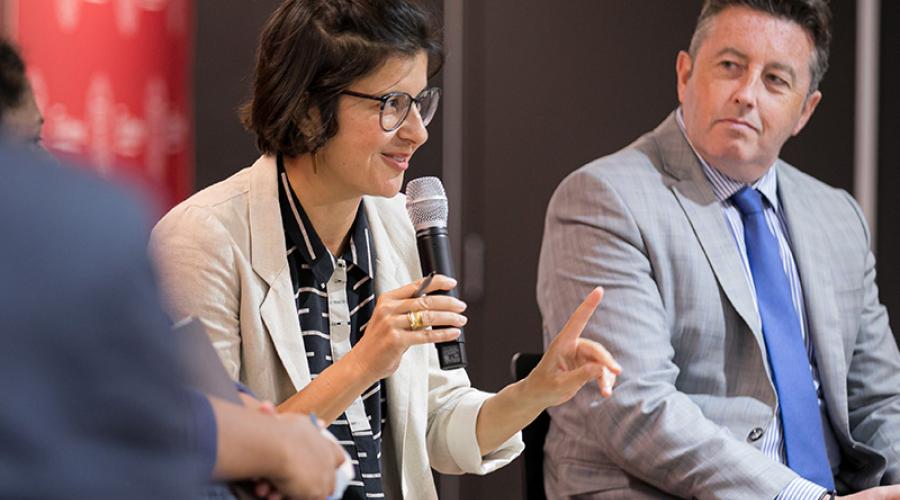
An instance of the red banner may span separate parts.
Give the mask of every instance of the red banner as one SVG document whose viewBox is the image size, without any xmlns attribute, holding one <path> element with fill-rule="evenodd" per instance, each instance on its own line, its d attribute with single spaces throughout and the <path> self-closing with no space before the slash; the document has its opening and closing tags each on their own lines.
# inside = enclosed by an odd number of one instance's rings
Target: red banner
<svg viewBox="0 0 900 500">
<path fill-rule="evenodd" d="M 191 0 L 7 0 L 5 13 L 7 29 L 21 47 L 38 104 L 45 117 L 44 145 L 60 158 L 87 164 L 103 173 L 114 171 L 138 179 L 165 210 L 191 193 L 193 182 L 193 132 L 190 69 L 192 49 L 193 13 Z"/>
</svg>

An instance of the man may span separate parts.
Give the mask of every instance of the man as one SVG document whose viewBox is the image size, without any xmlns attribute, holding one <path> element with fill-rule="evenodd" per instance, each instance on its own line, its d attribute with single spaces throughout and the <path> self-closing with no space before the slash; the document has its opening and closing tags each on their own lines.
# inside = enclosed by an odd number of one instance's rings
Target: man
<svg viewBox="0 0 900 500">
<path fill-rule="evenodd" d="M 900 483 L 900 355 L 878 296 L 869 233 L 859 207 L 847 193 L 826 186 L 777 158 L 783 144 L 805 126 L 823 95 L 816 88 L 827 66 L 830 12 L 824 0 L 706 0 L 688 52 L 679 53 L 676 66 L 680 107 L 654 130 L 624 150 L 586 165 L 562 182 L 549 204 L 537 288 L 547 343 L 581 295 L 598 284 L 606 288 L 603 314 L 596 315 L 584 333 L 605 344 L 625 369 L 612 398 L 595 404 L 587 390 L 553 413 L 546 446 L 545 485 L 550 498 L 656 498 L 669 496 L 707 498 L 828 498 L 836 488 L 841 493 L 862 491 L 857 498 L 900 497 L 900 487 L 872 488 Z"/>
<path fill-rule="evenodd" d="M 265 478 L 255 493 L 272 498 L 324 498 L 335 489 L 335 469 L 345 460 L 340 447 L 321 435 L 321 430 L 304 415 L 274 415 L 274 409 L 246 396 L 242 407 L 186 389 L 175 343 L 161 307 L 146 249 L 149 223 L 135 203 L 99 179 L 52 161 L 39 146 L 42 120 L 26 78 L 24 65 L 15 47 L 0 38 L 0 213 L 0 278 L 0 390 L 4 395 L 0 418 L 0 498 L 93 499 L 194 498 L 211 477 L 219 480 Z"/>
<path fill-rule="evenodd" d="M 10 139 L 23 143 L 36 145 L 40 144 L 43 121 L 43 117 L 38 107 L 31 87 L 25 73 L 25 64 L 15 47 L 5 39 L 0 38 L 0 133 Z"/>
<path fill-rule="evenodd" d="M 186 389 L 175 351 L 175 343 L 160 305 L 152 270 L 146 256 L 147 222 L 136 205 L 115 189 L 73 168 L 67 168 L 6 144 L 0 144 L 0 233 L 3 237 L 0 247 L 0 390 L 4 395 L 0 421 L 0 498 L 94 499 L 193 498 L 210 476 L 221 480 L 265 477 L 281 492 L 295 498 L 323 498 L 334 489 L 335 470 L 344 459 L 339 447 L 320 435 L 320 430 L 304 415 L 277 415 L 262 408 L 242 407 L 214 398 L 207 399 Z"/>
</svg>

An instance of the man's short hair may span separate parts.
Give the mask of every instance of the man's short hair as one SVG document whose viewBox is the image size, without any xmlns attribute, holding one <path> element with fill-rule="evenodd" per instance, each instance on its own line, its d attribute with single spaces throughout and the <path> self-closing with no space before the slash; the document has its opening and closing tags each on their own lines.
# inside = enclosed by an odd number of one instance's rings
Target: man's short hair
<svg viewBox="0 0 900 500">
<path fill-rule="evenodd" d="M 244 127 L 256 134 L 258 149 L 263 153 L 293 156 L 316 151 L 338 132 L 337 105 L 341 93 L 355 81 L 375 71 L 392 56 L 414 56 L 421 51 L 428 55 L 429 77 L 438 71 L 443 60 L 439 32 L 434 16 L 417 0 L 286 0 L 272 15 L 263 29 L 257 53 L 257 61 L 251 99 L 240 111 Z"/>
<path fill-rule="evenodd" d="M 25 65 L 16 47 L 6 39 L 0 38 L 0 122 L 1 124 L 7 111 L 17 107 L 21 104 L 26 89 L 28 85 L 25 70 Z"/>
<path fill-rule="evenodd" d="M 827 0 L 705 0 L 690 44 L 689 53 L 694 59 L 705 37 L 710 21 L 718 14 L 729 7 L 744 7 L 797 23 L 810 35 L 814 43 L 814 52 L 810 67 L 811 80 L 809 90 L 809 94 L 817 90 L 818 86 L 828 67 L 829 49 L 832 36 L 831 29 L 831 21 L 832 15 Z"/>
</svg>

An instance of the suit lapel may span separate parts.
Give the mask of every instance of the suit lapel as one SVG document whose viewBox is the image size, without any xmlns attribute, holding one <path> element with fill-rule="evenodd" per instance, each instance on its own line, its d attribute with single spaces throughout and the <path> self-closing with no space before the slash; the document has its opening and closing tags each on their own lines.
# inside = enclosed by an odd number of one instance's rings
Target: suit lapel
<svg viewBox="0 0 900 500">
<path fill-rule="evenodd" d="M 310 377 L 305 348 L 296 315 L 295 305 L 285 251 L 285 242 L 278 198 L 276 163 L 274 157 L 262 156 L 252 168 L 249 209 L 251 241 L 251 267 L 269 285 L 269 289 L 260 307 L 260 314 L 281 361 L 296 390 L 300 390 L 309 383 Z"/>
<path fill-rule="evenodd" d="M 843 374 L 847 372 L 841 333 L 838 329 L 840 325 L 833 276 L 830 270 L 833 263 L 829 261 L 827 231 L 814 208 L 818 203 L 797 186 L 797 173 L 780 161 L 777 163 L 779 196 L 790 233 L 790 243 L 802 284 L 808 328 L 807 334 L 811 336 L 815 350 L 820 382 L 823 386 L 823 392 L 830 395 L 826 401 L 830 415 L 841 416 L 834 421 L 848 422 L 846 380 Z"/>
<path fill-rule="evenodd" d="M 689 221 L 721 288 L 738 314 L 750 328 L 760 346 L 761 352 L 765 352 L 760 320 L 751 295 L 743 264 L 733 236 L 725 220 L 721 204 L 713 192 L 698 160 L 681 132 L 673 114 L 653 132 L 664 163 L 663 168 L 677 180 L 671 188 Z"/>
</svg>

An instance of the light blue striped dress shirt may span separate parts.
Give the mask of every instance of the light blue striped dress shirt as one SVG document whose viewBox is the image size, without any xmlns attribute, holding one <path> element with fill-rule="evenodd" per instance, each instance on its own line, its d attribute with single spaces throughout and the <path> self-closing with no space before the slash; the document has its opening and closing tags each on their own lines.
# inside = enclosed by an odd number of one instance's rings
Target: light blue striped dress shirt
<svg viewBox="0 0 900 500">
<path fill-rule="evenodd" d="M 783 266 L 789 282 L 795 310 L 799 313 L 801 330 L 806 348 L 816 390 L 825 433 L 825 439 L 830 463 L 833 469 L 840 463 L 840 451 L 827 418 L 812 342 L 807 332 L 807 321 L 802 288 L 796 264 L 790 247 L 788 226 L 779 205 L 777 190 L 777 172 L 775 168 L 771 168 L 751 186 L 761 192 L 765 201 L 765 215 L 769 228 L 777 239 Z M 725 218 L 737 245 L 744 267 L 744 273 L 756 307 L 756 292 L 746 250 L 743 224 L 740 212 L 729 198 L 744 187 L 744 183 L 731 179 L 709 165 L 691 145 L 715 194 L 721 204 Z M 777 412 L 763 439 L 760 448 L 763 454 L 784 465 L 786 461 L 780 418 Z M 786 486 L 778 496 L 778 500 L 819 499 L 826 490 L 821 486 L 799 477 Z M 676 117 L 685 139 L 691 144 L 685 132 L 682 111 L 679 107 Z"/>
</svg>

